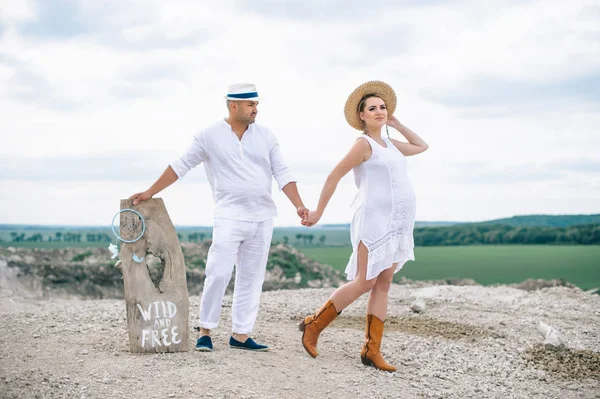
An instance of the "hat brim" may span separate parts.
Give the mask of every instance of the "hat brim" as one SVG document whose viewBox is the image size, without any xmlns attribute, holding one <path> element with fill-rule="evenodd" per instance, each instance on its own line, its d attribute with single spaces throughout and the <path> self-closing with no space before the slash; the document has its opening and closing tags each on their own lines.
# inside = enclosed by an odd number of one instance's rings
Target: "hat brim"
<svg viewBox="0 0 600 399">
<path fill-rule="evenodd" d="M 364 130 L 364 126 L 359 116 L 358 105 L 363 97 L 370 94 L 375 94 L 383 100 L 386 106 L 388 112 L 388 116 L 392 116 L 394 113 L 396 108 L 397 102 L 396 94 L 390 85 L 381 81 L 369 81 L 357 87 L 349 96 L 346 102 L 344 109 L 345 118 L 349 125 L 358 130 Z"/>
<path fill-rule="evenodd" d="M 259 97 L 241 98 L 237 98 L 226 96 L 225 95 L 225 99 L 231 101 L 259 101 L 260 98 Z"/>
</svg>

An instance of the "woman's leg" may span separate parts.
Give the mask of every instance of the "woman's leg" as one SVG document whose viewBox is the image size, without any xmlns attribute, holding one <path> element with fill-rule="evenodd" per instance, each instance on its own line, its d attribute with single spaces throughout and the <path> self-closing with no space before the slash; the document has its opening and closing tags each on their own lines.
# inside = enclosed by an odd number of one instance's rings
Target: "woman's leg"
<svg viewBox="0 0 600 399">
<path fill-rule="evenodd" d="M 318 356 L 317 347 L 318 338 L 320 334 L 337 316 L 343 309 L 363 294 L 371 289 L 375 283 L 376 279 L 366 281 L 366 274 L 368 255 L 368 250 L 361 241 L 357 250 L 358 264 L 358 275 L 354 280 L 336 289 L 330 298 L 315 314 L 306 317 L 300 322 L 299 329 L 303 332 L 302 339 L 302 343 L 306 351 L 313 357 Z"/>
<path fill-rule="evenodd" d="M 363 364 L 373 366 L 380 370 L 391 372 L 396 371 L 396 367 L 386 362 L 381 353 L 380 348 L 382 340 L 385 320 L 387 312 L 388 296 L 390 286 L 397 264 L 393 264 L 391 267 L 380 273 L 375 284 L 370 294 L 367 309 L 367 316 L 365 336 L 365 342 L 361 354 L 361 360 Z"/>
<path fill-rule="evenodd" d="M 376 280 L 376 282 L 370 293 L 367 306 L 367 314 L 373 314 L 381 320 L 384 321 L 387 313 L 388 297 L 389 290 L 397 264 L 395 263 L 389 268 L 380 273 Z"/>
<path fill-rule="evenodd" d="M 352 281 L 343 285 L 335 290 L 331 296 L 330 299 L 333 303 L 338 313 L 353 302 L 362 295 L 370 290 L 375 286 L 377 279 L 366 280 L 368 256 L 368 250 L 361 240 L 358 246 L 357 251 L 357 266 L 358 272 L 356 278 Z"/>
</svg>

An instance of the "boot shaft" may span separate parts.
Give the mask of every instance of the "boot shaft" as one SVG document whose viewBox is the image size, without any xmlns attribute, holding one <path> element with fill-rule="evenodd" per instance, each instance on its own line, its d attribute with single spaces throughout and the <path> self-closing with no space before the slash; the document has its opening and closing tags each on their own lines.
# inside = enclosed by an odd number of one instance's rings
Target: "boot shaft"
<svg viewBox="0 0 600 399">
<path fill-rule="evenodd" d="M 372 314 L 368 314 L 367 317 L 366 327 L 365 334 L 365 345 L 371 346 L 373 350 L 379 351 L 382 339 L 384 327 L 384 322 L 382 321 L 376 316 Z"/>
<path fill-rule="evenodd" d="M 320 332 L 330 324 L 339 314 L 336 309 L 332 301 L 328 300 L 315 314 L 309 317 L 305 323 L 307 326 L 311 324 L 311 328 L 316 330 Z"/>
<path fill-rule="evenodd" d="M 384 327 L 384 322 L 372 314 L 367 314 L 367 320 L 365 338 L 365 343 L 363 346 L 361 353 L 361 360 L 363 364 L 374 367 L 380 370 L 391 372 L 397 371 L 395 367 L 386 362 L 381 354 L 380 349 Z"/>
<path fill-rule="evenodd" d="M 302 343 L 305 349 L 313 358 L 318 355 L 317 348 L 317 342 L 320 334 L 339 314 L 336 310 L 331 300 L 328 300 L 314 315 L 308 316 L 300 322 L 299 328 L 301 332 L 303 330 Z"/>
</svg>

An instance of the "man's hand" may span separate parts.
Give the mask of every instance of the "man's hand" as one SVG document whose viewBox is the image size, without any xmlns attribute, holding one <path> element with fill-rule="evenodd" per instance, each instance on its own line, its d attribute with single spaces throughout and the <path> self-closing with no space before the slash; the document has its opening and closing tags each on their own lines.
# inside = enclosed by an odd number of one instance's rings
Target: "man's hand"
<svg viewBox="0 0 600 399">
<path fill-rule="evenodd" d="M 308 227 L 312 226 L 317 223 L 322 215 L 319 212 L 315 211 L 310 211 L 309 213 L 308 211 L 308 216 L 302 220 L 301 224 Z"/>
<path fill-rule="evenodd" d="M 307 218 L 309 213 L 309 210 L 303 206 L 301 206 L 297 208 L 297 215 L 303 220 Z"/>
<path fill-rule="evenodd" d="M 143 201 L 145 201 L 152 198 L 152 197 L 153 196 L 146 192 L 143 192 L 134 194 L 130 197 L 128 198 L 133 200 L 133 204 L 134 206 L 138 204 Z"/>
</svg>

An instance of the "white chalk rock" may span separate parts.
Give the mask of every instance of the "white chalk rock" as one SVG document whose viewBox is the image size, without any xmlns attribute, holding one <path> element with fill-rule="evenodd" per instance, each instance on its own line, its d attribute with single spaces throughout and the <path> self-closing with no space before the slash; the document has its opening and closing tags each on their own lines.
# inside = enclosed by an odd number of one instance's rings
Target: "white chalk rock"
<svg viewBox="0 0 600 399">
<path fill-rule="evenodd" d="M 421 298 L 417 298 L 411 305 L 410 307 L 413 312 L 417 313 L 421 313 L 425 312 L 426 308 L 426 306 L 425 301 Z"/>
<path fill-rule="evenodd" d="M 544 338 L 544 345 L 546 350 L 563 351 L 566 347 L 564 342 L 559 335 L 557 330 L 550 326 L 540 321 L 538 328 L 538 330 Z"/>
</svg>

